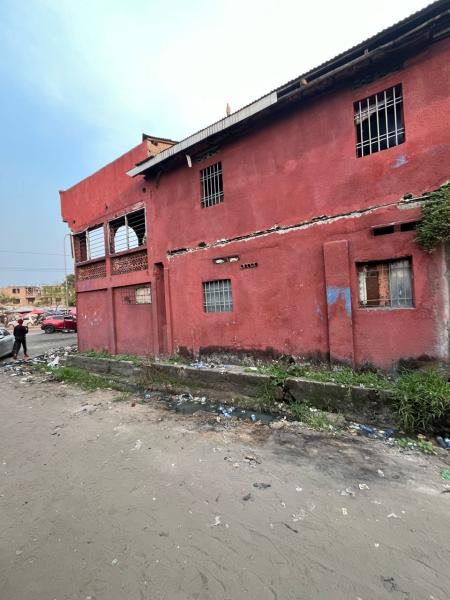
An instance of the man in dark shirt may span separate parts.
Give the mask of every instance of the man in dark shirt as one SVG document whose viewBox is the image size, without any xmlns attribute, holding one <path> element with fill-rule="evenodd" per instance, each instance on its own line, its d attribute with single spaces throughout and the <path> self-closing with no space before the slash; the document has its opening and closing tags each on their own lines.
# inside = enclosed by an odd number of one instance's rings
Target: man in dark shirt
<svg viewBox="0 0 450 600">
<path fill-rule="evenodd" d="M 26 336 L 28 332 L 28 327 L 23 326 L 23 320 L 19 318 L 18 323 L 19 324 L 14 327 L 13 334 L 15 338 L 15 342 L 13 348 L 13 356 L 15 360 L 19 352 L 21 346 L 23 346 L 24 356 L 27 360 L 29 357 L 27 353 Z"/>
</svg>

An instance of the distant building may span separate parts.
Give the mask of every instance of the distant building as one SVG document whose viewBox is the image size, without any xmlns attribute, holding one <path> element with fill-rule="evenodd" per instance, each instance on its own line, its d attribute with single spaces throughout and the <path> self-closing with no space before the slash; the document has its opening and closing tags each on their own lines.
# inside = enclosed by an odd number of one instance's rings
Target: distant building
<svg viewBox="0 0 450 600">
<path fill-rule="evenodd" d="M 74 235 L 79 348 L 124 353 L 163 355 L 181 350 L 194 353 L 223 352 L 317 357 L 357 365 L 370 363 L 387 369 L 402 359 L 426 356 L 445 361 L 449 359 L 449 269 L 447 249 L 442 245 L 430 256 L 414 240 L 424 195 L 450 180 L 450 53 L 449 0 L 440 0 L 221 120 L 178 143 L 145 135 L 142 143 L 96 173 L 61 194 L 62 216 Z"/>
<path fill-rule="evenodd" d="M 34 306 L 40 303 L 41 292 L 41 288 L 37 286 L 10 286 L 6 287 L 0 288 L 0 298 L 2 298 L 2 303 L 6 305 L 11 304 L 19 307 L 26 306 Z"/>
</svg>

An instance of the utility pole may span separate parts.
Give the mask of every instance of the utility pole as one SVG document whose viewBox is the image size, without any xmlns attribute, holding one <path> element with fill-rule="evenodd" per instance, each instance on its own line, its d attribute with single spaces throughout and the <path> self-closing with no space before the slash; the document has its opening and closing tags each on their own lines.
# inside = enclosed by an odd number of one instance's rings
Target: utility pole
<svg viewBox="0 0 450 600">
<path fill-rule="evenodd" d="M 70 308 L 69 307 L 68 287 L 67 280 L 67 271 L 66 250 L 66 237 L 71 234 L 65 234 L 63 239 L 64 253 L 64 281 L 65 297 L 66 309 Z"/>
</svg>

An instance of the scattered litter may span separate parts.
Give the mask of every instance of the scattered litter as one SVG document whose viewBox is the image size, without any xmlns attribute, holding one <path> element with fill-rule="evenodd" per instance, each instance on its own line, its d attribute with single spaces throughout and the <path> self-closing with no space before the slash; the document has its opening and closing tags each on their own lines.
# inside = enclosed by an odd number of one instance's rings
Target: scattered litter
<svg viewBox="0 0 450 600">
<path fill-rule="evenodd" d="M 383 478 L 384 476 L 385 478 L 385 475 L 383 471 L 384 470 L 378 469 L 377 472 L 379 476 Z"/>
<path fill-rule="evenodd" d="M 340 493 L 341 496 L 350 496 L 355 497 L 355 492 L 350 488 L 345 488 L 345 490 L 342 490 Z"/>
<path fill-rule="evenodd" d="M 450 482 L 450 469 L 444 469 L 442 470 L 441 471 L 441 478 L 444 480 L 449 480 Z"/>
<path fill-rule="evenodd" d="M 117 563 L 119 562 L 117 558 L 114 558 L 111 563 L 113 565 L 119 564 Z"/>
<path fill-rule="evenodd" d="M 304 489 L 298 486 L 295 488 L 296 493 L 297 492 L 302 492 L 303 490 Z"/>
<path fill-rule="evenodd" d="M 303 521 L 306 516 L 306 513 L 302 508 L 299 513 L 295 514 L 292 514 L 292 521 L 294 522 Z"/>
<path fill-rule="evenodd" d="M 285 526 L 286 527 L 293 532 L 297 534 L 298 534 L 298 530 L 294 528 L 290 525 L 287 523 L 283 523 Z"/>
<path fill-rule="evenodd" d="M 234 464 L 233 462 L 233 467 L 235 468 L 239 468 L 240 466 L 241 465 L 237 462 L 235 462 Z"/>
<path fill-rule="evenodd" d="M 219 516 L 215 516 L 215 520 L 214 523 L 210 524 L 211 527 L 215 527 L 221 525 L 221 517 Z"/>
<path fill-rule="evenodd" d="M 399 516 L 394 513 L 391 513 L 387 515 L 387 518 L 394 518 L 396 519 L 401 518 Z"/>
<path fill-rule="evenodd" d="M 348 514 L 347 508 L 343 507 L 341 508 L 343 516 L 347 516 Z"/>
<path fill-rule="evenodd" d="M 244 501 L 247 501 L 252 500 L 252 501 L 254 500 L 251 494 L 252 493 L 249 493 L 242 497 L 243 502 Z"/>
<path fill-rule="evenodd" d="M 261 463 L 262 461 L 255 456 L 253 455 L 245 455 L 244 458 L 244 460 L 250 463 L 262 464 Z"/>
<path fill-rule="evenodd" d="M 180 404 L 186 402 L 193 402 L 194 398 L 193 397 L 190 393 L 184 393 L 177 396 L 176 397 L 179 405 Z"/>
<path fill-rule="evenodd" d="M 349 425 L 349 429 L 354 431 L 360 435 L 364 435 L 371 438 L 376 438 L 381 439 L 391 444 L 393 443 L 393 437 L 395 436 L 396 430 L 391 428 L 383 429 L 379 429 L 370 425 L 353 422 Z"/>
<path fill-rule="evenodd" d="M 255 414 L 251 414 L 251 416 L 250 416 L 252 421 L 255 422 L 256 422 L 257 419 Z"/>
<path fill-rule="evenodd" d="M 202 369 L 209 368 L 209 366 L 208 364 L 201 361 L 191 362 L 190 366 L 197 369 Z"/>
<path fill-rule="evenodd" d="M 19 556 L 24 552 L 20 550 L 16 550 L 15 554 L 17 555 L 15 556 Z"/>
<path fill-rule="evenodd" d="M 56 368 L 59 366 L 60 358 L 59 356 L 56 356 L 53 360 L 47 363 L 47 366 L 52 368 Z"/>
<path fill-rule="evenodd" d="M 142 445 L 142 441 L 138 439 L 135 444 L 134 448 L 132 449 L 137 450 L 141 449 Z"/>
<path fill-rule="evenodd" d="M 258 489 L 262 489 L 260 490 L 266 489 L 271 487 L 271 484 L 260 482 L 255 482 L 257 483 L 253 483 L 253 487 L 257 488 Z"/>
<path fill-rule="evenodd" d="M 220 414 L 228 418 L 232 417 L 232 414 L 235 409 L 233 408 L 235 407 L 229 407 L 219 406 L 218 410 Z"/>
<path fill-rule="evenodd" d="M 380 544 L 378 543 L 374 543 L 374 547 L 377 548 L 379 548 Z"/>
<path fill-rule="evenodd" d="M 364 483 L 359 483 L 358 485 L 360 490 L 368 490 L 370 489 L 368 485 Z"/>
</svg>

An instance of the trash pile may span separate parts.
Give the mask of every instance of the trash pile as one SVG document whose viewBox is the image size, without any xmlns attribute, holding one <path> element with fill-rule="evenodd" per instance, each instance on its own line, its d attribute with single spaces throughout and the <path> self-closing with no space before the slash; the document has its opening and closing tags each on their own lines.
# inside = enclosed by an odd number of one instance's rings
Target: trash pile
<svg viewBox="0 0 450 600">
<path fill-rule="evenodd" d="M 397 431 L 391 428 L 381 429 L 370 425 L 353 422 L 349 424 L 349 429 L 359 435 L 363 435 L 372 438 L 377 439 L 381 439 L 391 444 L 395 443 L 394 442 L 394 437 Z"/>
<path fill-rule="evenodd" d="M 31 383 L 33 380 L 33 372 L 31 368 L 32 365 L 44 365 L 53 369 L 57 368 L 63 364 L 68 356 L 77 352 L 77 345 L 72 345 L 70 346 L 51 348 L 43 354 L 28 360 L 16 360 L 5 364 L 0 367 L 2 372 L 12 377 L 20 377 L 20 383 Z"/>
<path fill-rule="evenodd" d="M 200 360 L 201 361 L 195 361 L 191 363 L 190 364 L 191 367 L 198 369 L 219 369 L 220 373 L 224 374 L 229 367 L 226 365 L 211 363 L 204 362 Z"/>
</svg>

